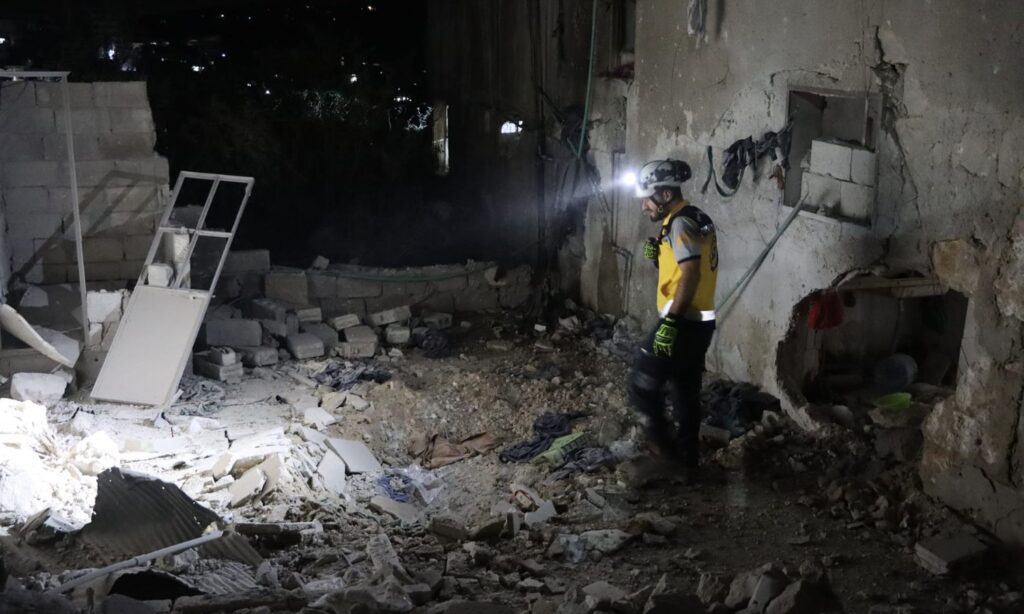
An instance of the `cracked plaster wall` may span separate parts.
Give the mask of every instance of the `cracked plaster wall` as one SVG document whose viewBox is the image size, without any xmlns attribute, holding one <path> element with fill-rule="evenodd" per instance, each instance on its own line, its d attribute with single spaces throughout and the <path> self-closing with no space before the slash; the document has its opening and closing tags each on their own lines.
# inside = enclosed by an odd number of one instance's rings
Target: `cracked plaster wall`
<svg viewBox="0 0 1024 614">
<path fill-rule="evenodd" d="M 732 287 L 774 234 L 789 210 L 778 206 L 780 195 L 762 165 L 756 183 L 747 175 L 739 194 L 728 200 L 698 192 L 707 170 L 705 146 L 713 145 L 717 164 L 724 148 L 738 139 L 784 126 L 789 88 L 819 88 L 883 94 L 884 110 L 878 141 L 877 203 L 871 228 L 799 215 L 719 326 L 708 366 L 726 377 L 754 382 L 781 396 L 775 357 L 797 301 L 850 269 L 879 265 L 935 274 L 970 298 L 956 396 L 939 406 L 926 424 L 926 446 L 921 473 L 926 489 L 986 523 L 1002 537 L 1024 543 L 1024 458 L 1019 448 L 1024 375 L 1022 320 L 1024 313 L 1024 215 L 1021 211 L 1024 174 L 1024 74 L 1016 67 L 1024 33 L 1024 4 L 991 1 L 906 3 L 894 0 L 854 2 L 781 0 L 770 5 L 711 0 L 707 35 L 700 40 L 686 35 L 686 0 L 637 0 L 636 75 L 627 92 L 626 158 L 634 165 L 655 157 L 679 157 L 690 161 L 695 175 L 684 195 L 709 213 L 718 223 L 720 251 L 719 299 Z M 617 310 L 653 324 L 655 270 L 639 257 L 630 271 L 625 264 L 654 229 L 629 199 L 621 198 L 611 213 L 593 201 L 587 214 L 581 282 L 583 300 L 594 307 L 613 307 L 597 293 L 623 295 Z"/>
</svg>

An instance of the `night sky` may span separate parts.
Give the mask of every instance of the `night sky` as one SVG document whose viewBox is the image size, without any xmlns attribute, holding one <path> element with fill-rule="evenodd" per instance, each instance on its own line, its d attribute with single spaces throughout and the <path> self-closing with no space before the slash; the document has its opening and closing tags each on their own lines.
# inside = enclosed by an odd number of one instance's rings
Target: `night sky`
<svg viewBox="0 0 1024 614">
<path fill-rule="evenodd" d="M 148 2 L 67 0 L 59 2 L 5 2 L 0 9 L 0 66 L 71 70 L 71 80 L 146 80 L 158 132 L 157 151 L 170 159 L 172 176 L 183 169 L 256 176 L 257 186 L 238 239 L 238 246 L 271 246 L 276 261 L 302 261 L 338 242 L 316 237 L 326 228 L 359 229 L 357 237 L 387 226 L 379 202 L 414 208 L 433 180 L 424 35 L 426 3 L 407 0 L 372 1 L 201 1 Z M 375 261 L 364 245 L 350 242 L 350 249 L 337 248 L 331 259 Z"/>
</svg>

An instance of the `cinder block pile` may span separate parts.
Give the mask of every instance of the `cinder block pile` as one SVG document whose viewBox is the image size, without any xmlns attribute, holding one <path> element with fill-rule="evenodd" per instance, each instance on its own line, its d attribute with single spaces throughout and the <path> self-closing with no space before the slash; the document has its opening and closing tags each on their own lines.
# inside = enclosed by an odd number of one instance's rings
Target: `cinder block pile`
<svg viewBox="0 0 1024 614">
<path fill-rule="evenodd" d="M 144 82 L 69 83 L 71 113 L 87 275 L 90 281 L 112 281 L 133 280 L 138 276 L 168 194 L 168 161 L 154 153 L 155 131 Z M 53 284 L 78 281 L 72 230 L 70 182 L 59 84 L 23 81 L 6 84 L 0 112 L 0 122 L 5 128 L 0 138 L 0 193 L 5 203 L 13 269 L 24 272 L 28 282 Z"/>
<path fill-rule="evenodd" d="M 833 139 L 822 138 L 812 141 L 809 167 L 803 170 L 801 182 L 801 195 L 807 205 L 816 206 L 824 213 L 858 221 L 869 221 L 874 207 L 877 158 L 875 153 L 863 147 Z"/>
</svg>

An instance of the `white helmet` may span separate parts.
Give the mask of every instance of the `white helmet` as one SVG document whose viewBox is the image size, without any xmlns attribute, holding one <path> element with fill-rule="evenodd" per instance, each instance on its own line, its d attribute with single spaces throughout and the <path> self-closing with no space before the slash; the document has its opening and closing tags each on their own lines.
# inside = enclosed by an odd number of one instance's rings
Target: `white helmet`
<svg viewBox="0 0 1024 614">
<path fill-rule="evenodd" d="M 679 187 L 692 176 L 691 169 L 687 163 L 679 160 L 668 159 L 651 161 L 647 163 L 642 167 L 638 176 L 634 195 L 639 198 L 646 198 L 651 197 L 659 187 Z"/>
</svg>

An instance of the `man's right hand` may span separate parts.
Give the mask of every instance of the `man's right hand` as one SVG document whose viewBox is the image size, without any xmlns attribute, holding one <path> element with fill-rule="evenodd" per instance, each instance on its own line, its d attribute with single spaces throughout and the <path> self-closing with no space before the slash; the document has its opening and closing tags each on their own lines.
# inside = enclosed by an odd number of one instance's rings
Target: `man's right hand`
<svg viewBox="0 0 1024 614">
<path fill-rule="evenodd" d="M 652 237 L 650 237 L 644 242 L 643 251 L 645 258 L 652 261 L 657 268 L 660 248 L 659 241 Z"/>
</svg>

